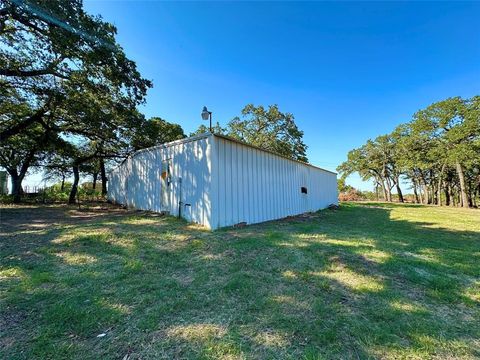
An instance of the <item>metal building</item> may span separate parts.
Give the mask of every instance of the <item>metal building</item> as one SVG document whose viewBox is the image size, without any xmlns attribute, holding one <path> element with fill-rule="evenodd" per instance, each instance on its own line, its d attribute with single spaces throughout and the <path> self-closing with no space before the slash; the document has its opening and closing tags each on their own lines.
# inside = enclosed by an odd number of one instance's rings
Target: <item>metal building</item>
<svg viewBox="0 0 480 360">
<path fill-rule="evenodd" d="M 188 221 L 200 224 L 211 229 L 243 223 L 252 224 L 318 210 L 338 203 L 336 174 L 326 170 L 281 156 L 221 135 L 208 133 L 138 151 L 110 173 L 108 185 L 108 198 L 112 201 L 133 208 L 180 215 Z"/>
</svg>

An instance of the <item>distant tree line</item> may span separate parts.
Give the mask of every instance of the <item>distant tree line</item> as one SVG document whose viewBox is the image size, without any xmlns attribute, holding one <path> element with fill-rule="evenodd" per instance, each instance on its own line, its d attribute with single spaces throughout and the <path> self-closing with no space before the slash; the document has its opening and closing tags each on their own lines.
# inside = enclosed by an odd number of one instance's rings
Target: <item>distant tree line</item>
<svg viewBox="0 0 480 360">
<path fill-rule="evenodd" d="M 384 200 L 392 201 L 392 189 L 396 191 L 399 201 L 404 202 L 404 196 L 401 188 L 402 180 L 410 182 L 416 203 L 469 207 L 477 206 L 480 193 L 480 95 L 467 99 L 456 97 L 437 102 L 415 113 L 411 121 L 400 125 L 390 134 L 380 136 L 358 148 L 350 151 L 347 158 L 337 169 L 343 179 L 355 172 L 359 174 L 363 180 L 373 180 L 376 191 L 380 191 Z"/>
</svg>

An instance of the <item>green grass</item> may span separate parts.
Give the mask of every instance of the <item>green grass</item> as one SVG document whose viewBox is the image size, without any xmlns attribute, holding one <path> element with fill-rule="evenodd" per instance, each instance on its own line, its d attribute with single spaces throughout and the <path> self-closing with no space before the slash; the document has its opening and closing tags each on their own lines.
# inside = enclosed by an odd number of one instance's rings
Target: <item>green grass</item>
<svg viewBox="0 0 480 360">
<path fill-rule="evenodd" d="M 303 217 L 211 233 L 173 218 L 114 209 L 93 209 L 80 211 L 65 207 L 9 207 L 1 209 L 0 276 L 0 358 L 19 359 L 47 358 L 124 359 L 190 358 L 194 359 L 237 358 L 281 359 L 382 358 L 393 359 L 480 358 L 480 211 L 431 207 L 371 203 L 367 204 L 342 204 L 339 210 L 327 210 Z"/>
</svg>

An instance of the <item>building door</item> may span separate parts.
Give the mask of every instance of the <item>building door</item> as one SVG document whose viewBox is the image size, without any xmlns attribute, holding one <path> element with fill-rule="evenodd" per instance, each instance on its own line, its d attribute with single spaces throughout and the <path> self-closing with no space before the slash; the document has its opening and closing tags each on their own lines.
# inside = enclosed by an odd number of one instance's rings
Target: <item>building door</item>
<svg viewBox="0 0 480 360">
<path fill-rule="evenodd" d="M 171 170 L 172 168 L 172 159 L 167 159 L 162 161 L 161 178 L 161 211 L 170 211 L 171 200 L 172 178 Z"/>
</svg>

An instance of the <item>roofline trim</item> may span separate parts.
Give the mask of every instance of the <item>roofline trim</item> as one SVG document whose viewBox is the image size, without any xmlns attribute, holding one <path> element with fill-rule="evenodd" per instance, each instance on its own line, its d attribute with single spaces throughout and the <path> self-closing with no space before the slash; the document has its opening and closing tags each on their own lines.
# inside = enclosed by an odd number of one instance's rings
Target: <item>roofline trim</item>
<svg viewBox="0 0 480 360">
<path fill-rule="evenodd" d="M 199 140 L 210 137 L 213 133 L 203 133 L 202 134 L 173 141 L 165 143 L 151 147 L 138 150 L 128 156 L 133 158 L 136 155 L 140 153 L 145 152 L 151 151 L 156 149 L 165 148 L 190 142 Z"/>
</svg>

